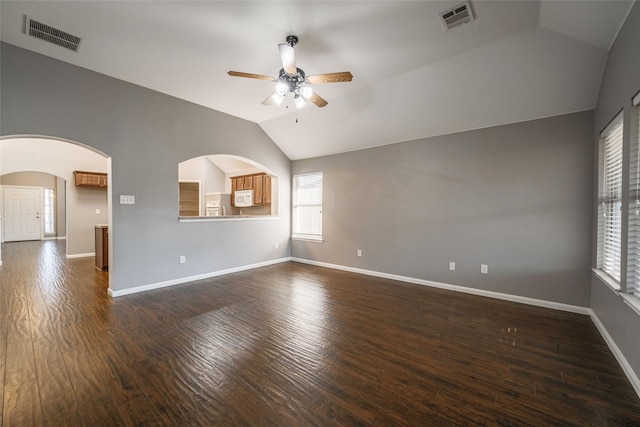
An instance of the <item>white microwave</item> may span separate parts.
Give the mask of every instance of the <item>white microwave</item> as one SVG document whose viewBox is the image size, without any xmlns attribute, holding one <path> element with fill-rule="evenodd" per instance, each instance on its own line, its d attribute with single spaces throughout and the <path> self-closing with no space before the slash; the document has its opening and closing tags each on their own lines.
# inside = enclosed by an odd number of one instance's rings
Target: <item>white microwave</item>
<svg viewBox="0 0 640 427">
<path fill-rule="evenodd" d="M 235 192 L 234 201 L 234 205 L 237 207 L 248 207 L 253 206 L 253 190 L 241 190 Z"/>
</svg>

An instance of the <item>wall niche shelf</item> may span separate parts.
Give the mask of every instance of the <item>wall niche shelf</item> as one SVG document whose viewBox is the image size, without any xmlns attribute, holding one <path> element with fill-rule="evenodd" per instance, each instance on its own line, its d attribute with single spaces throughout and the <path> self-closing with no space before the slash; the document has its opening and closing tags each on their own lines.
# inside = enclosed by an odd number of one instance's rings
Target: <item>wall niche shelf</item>
<svg viewBox="0 0 640 427">
<path fill-rule="evenodd" d="M 77 186 L 92 187 L 107 188 L 107 173 L 92 172 L 82 171 L 74 171 L 75 185 Z"/>
</svg>

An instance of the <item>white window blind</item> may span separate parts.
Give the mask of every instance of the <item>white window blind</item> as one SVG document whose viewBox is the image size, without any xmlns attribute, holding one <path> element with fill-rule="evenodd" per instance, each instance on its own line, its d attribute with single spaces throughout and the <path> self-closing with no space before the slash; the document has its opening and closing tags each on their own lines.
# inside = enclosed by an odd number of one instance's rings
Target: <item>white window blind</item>
<svg viewBox="0 0 640 427">
<path fill-rule="evenodd" d="M 321 172 L 307 174 L 295 175 L 293 179 L 293 196 L 292 207 L 293 205 L 292 219 L 293 237 L 315 240 L 322 240 L 322 214 L 323 192 L 323 174 Z"/>
<path fill-rule="evenodd" d="M 622 167 L 623 145 L 623 122 L 621 113 L 605 130 L 601 136 L 601 164 L 602 170 L 600 190 L 599 229 L 598 254 L 599 268 L 613 278 L 616 282 L 620 283 L 621 254 L 622 208 Z"/>
<path fill-rule="evenodd" d="M 630 193 L 628 235 L 627 274 L 627 284 L 626 291 L 631 292 L 640 297 L 640 105 L 640 98 L 637 94 L 634 100 L 635 107 L 632 111 L 631 144 L 630 179 Z"/>
</svg>

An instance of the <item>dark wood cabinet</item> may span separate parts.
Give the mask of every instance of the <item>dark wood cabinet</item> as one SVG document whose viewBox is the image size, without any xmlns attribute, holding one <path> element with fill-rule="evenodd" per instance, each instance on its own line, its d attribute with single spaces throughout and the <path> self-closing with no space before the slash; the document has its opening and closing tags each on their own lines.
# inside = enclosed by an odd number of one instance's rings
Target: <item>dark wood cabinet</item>
<svg viewBox="0 0 640 427">
<path fill-rule="evenodd" d="M 83 171 L 74 171 L 75 185 L 80 186 L 95 187 L 106 188 L 108 180 L 106 173 L 91 172 Z"/>
<path fill-rule="evenodd" d="M 102 271 L 108 267 L 108 226 L 104 225 L 96 225 L 95 228 L 95 268 Z"/>
</svg>

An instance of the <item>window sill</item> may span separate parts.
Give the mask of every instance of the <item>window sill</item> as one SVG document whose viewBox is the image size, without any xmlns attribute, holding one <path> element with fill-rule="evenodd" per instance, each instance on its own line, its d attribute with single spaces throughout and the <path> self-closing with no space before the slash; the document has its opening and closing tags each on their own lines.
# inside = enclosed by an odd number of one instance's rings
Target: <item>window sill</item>
<svg viewBox="0 0 640 427">
<path fill-rule="evenodd" d="M 612 278 L 607 274 L 600 270 L 593 268 L 592 271 L 601 281 L 607 285 L 607 287 L 617 295 L 620 294 L 620 285 Z"/>
<path fill-rule="evenodd" d="M 321 238 L 304 237 L 296 236 L 292 236 L 291 239 L 297 241 L 309 242 L 316 243 L 322 243 L 325 241 Z"/>
<path fill-rule="evenodd" d="M 640 315 L 640 298 L 637 297 L 631 294 L 623 293 L 621 295 L 625 303 L 639 315 Z"/>
<path fill-rule="evenodd" d="M 610 276 L 600 270 L 592 269 L 592 272 L 616 295 L 622 298 L 625 304 L 628 306 L 640 316 L 640 298 L 632 294 L 621 292 L 620 289 L 619 284 L 613 280 Z"/>
</svg>

